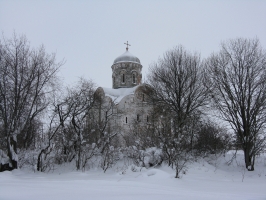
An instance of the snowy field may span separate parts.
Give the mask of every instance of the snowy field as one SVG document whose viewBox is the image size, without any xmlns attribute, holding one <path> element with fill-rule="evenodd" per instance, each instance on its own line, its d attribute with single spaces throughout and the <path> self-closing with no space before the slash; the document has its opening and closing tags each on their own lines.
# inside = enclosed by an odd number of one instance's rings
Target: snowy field
<svg viewBox="0 0 266 200">
<path fill-rule="evenodd" d="M 119 166 L 109 169 L 105 173 L 100 169 L 91 169 L 85 172 L 79 172 L 71 170 L 71 166 L 65 166 L 48 173 L 38 173 L 30 172 L 24 169 L 0 173 L 0 200 L 89 200 L 153 200 L 168 200 L 177 199 L 184 200 L 188 199 L 207 200 L 224 200 L 228 199 L 241 200 L 266 200 L 266 156 L 257 157 L 257 164 L 254 172 L 248 172 L 244 170 L 242 155 L 238 155 L 238 158 L 229 167 L 226 163 L 231 155 L 227 155 L 226 157 L 201 159 L 195 163 L 189 165 L 188 171 L 179 179 L 174 178 L 175 174 L 173 170 L 165 166 L 159 168 L 139 169 L 135 172 L 132 171 L 130 165 L 128 168 Z"/>
</svg>

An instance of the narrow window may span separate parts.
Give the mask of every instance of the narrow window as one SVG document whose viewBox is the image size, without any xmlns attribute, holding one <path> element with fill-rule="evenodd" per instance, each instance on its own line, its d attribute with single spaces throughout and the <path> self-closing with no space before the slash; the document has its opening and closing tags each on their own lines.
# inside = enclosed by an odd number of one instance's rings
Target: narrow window
<svg viewBox="0 0 266 200">
<path fill-rule="evenodd" d="M 143 93 L 142 95 L 142 101 L 144 101 L 144 97 L 145 97 Z"/>
<path fill-rule="evenodd" d="M 133 76 L 132 79 L 133 79 L 133 83 L 136 83 L 136 79 L 135 74 L 131 75 Z"/>
<path fill-rule="evenodd" d="M 139 121 L 139 114 L 137 114 L 137 121 Z"/>
<path fill-rule="evenodd" d="M 123 74 L 122 77 L 122 81 L 124 84 L 125 80 L 125 74 Z"/>
<path fill-rule="evenodd" d="M 127 116 L 126 118 L 126 124 L 127 122 Z"/>
<path fill-rule="evenodd" d="M 147 114 L 147 122 L 149 122 L 149 116 Z"/>
</svg>

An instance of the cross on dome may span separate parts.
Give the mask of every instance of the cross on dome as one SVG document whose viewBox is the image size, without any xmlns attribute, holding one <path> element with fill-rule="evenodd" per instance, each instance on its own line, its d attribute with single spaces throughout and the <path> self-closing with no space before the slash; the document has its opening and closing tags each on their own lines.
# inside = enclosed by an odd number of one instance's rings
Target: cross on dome
<svg viewBox="0 0 266 200">
<path fill-rule="evenodd" d="M 127 40 L 127 43 L 123 43 L 126 45 L 127 45 L 126 51 L 127 50 L 128 52 L 128 46 L 132 46 L 130 44 L 129 45 Z"/>
</svg>

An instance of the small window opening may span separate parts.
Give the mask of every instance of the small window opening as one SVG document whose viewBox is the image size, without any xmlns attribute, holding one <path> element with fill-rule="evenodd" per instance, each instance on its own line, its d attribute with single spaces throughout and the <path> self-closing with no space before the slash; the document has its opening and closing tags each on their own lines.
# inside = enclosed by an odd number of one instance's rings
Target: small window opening
<svg viewBox="0 0 266 200">
<path fill-rule="evenodd" d="M 127 116 L 126 118 L 126 124 L 127 122 Z"/>
<path fill-rule="evenodd" d="M 137 114 L 137 121 L 139 121 L 139 114 Z"/>
<path fill-rule="evenodd" d="M 145 99 L 144 97 L 145 97 L 143 93 L 142 96 L 142 101 L 146 100 Z"/>
<path fill-rule="evenodd" d="M 122 74 L 122 81 L 124 84 L 125 80 L 125 74 Z"/>
<path fill-rule="evenodd" d="M 133 79 L 133 83 L 136 83 L 136 78 L 135 74 L 131 75 L 134 77 L 132 77 Z"/>
<path fill-rule="evenodd" d="M 147 122 L 149 122 L 149 116 L 147 114 Z"/>
</svg>

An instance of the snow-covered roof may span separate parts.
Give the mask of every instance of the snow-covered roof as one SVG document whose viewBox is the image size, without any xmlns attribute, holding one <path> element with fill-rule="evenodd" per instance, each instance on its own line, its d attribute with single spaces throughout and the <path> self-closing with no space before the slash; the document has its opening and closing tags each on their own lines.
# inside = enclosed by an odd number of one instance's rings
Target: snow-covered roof
<svg viewBox="0 0 266 200">
<path fill-rule="evenodd" d="M 107 96 L 111 97 L 113 101 L 117 104 L 126 96 L 131 94 L 135 94 L 134 93 L 138 86 L 134 86 L 136 87 L 128 88 L 117 88 L 119 89 L 104 88 L 102 87 L 103 91 L 104 89 L 105 96 Z"/>
<path fill-rule="evenodd" d="M 125 53 L 118 57 L 114 60 L 114 64 L 124 62 L 130 62 L 134 63 L 141 64 L 139 59 L 135 56 L 133 55 L 128 51 L 125 52 Z"/>
</svg>

